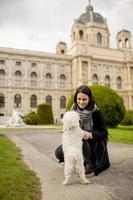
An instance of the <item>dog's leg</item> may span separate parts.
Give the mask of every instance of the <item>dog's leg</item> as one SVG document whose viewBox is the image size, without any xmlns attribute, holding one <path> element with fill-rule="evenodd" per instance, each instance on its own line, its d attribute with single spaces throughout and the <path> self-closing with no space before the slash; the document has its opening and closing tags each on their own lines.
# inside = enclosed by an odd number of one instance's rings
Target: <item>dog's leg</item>
<svg viewBox="0 0 133 200">
<path fill-rule="evenodd" d="M 66 185 L 71 184 L 70 179 L 71 175 L 69 174 L 68 173 L 66 177 L 65 175 L 65 180 L 63 181 L 63 185 Z"/>
<path fill-rule="evenodd" d="M 64 172 L 65 176 L 65 179 L 63 183 L 64 185 L 71 184 L 71 181 L 70 181 L 72 174 L 72 169 L 73 167 L 71 163 L 69 162 L 65 162 Z"/>
<path fill-rule="evenodd" d="M 79 175 L 81 181 L 79 182 L 82 184 L 88 184 L 91 182 L 88 180 L 87 179 L 85 176 L 85 172 L 83 163 L 82 159 L 79 159 L 77 163 L 76 170 Z"/>
</svg>

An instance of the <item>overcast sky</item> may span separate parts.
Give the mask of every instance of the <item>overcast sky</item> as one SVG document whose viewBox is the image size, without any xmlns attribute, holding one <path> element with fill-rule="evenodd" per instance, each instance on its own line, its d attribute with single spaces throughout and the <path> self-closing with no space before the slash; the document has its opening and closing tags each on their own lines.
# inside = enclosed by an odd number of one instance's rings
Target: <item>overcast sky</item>
<svg viewBox="0 0 133 200">
<path fill-rule="evenodd" d="M 46 0 L 0 0 L 0 47 L 9 47 L 16 48 L 33 50 L 49 52 L 55 52 L 56 44 L 60 41 L 66 42 L 69 46 L 71 42 L 70 35 L 72 26 L 75 19 L 79 18 L 80 15 L 85 12 L 85 9 L 88 4 L 88 0 L 52 0 L 54 1 Z M 110 33 L 110 37 L 111 47 L 115 49 L 116 43 L 116 36 L 117 32 L 123 29 L 123 28 L 129 30 L 133 36 L 133 4 L 132 0 L 123 0 L 119 1 L 113 0 L 91 0 L 91 4 L 94 8 L 94 11 L 99 13 L 105 18 L 106 18 Z"/>
</svg>

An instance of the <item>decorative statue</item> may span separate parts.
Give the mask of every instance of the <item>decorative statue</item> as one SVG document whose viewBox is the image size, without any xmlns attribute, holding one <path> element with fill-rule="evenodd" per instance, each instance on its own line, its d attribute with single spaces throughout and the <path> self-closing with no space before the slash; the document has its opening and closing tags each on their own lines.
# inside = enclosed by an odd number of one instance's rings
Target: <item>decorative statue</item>
<svg viewBox="0 0 133 200">
<path fill-rule="evenodd" d="M 23 120 L 21 116 L 25 116 L 23 114 L 15 110 L 13 110 L 11 118 L 7 121 L 6 126 L 9 127 L 24 127 L 25 126 L 25 122 L 24 124 Z"/>
</svg>

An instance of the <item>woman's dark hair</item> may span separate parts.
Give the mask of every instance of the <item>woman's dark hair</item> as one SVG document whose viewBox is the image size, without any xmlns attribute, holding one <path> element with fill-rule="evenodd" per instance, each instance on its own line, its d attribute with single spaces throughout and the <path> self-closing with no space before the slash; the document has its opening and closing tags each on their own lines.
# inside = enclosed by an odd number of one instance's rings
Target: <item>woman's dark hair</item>
<svg viewBox="0 0 133 200">
<path fill-rule="evenodd" d="M 85 85 L 80 85 L 82 86 L 78 87 L 75 93 L 74 100 L 74 105 L 75 103 L 74 108 L 75 110 L 77 106 L 77 96 L 79 93 L 83 93 L 87 95 L 89 98 L 89 102 L 86 108 L 86 109 L 93 110 L 94 109 L 95 101 L 92 95 L 91 89 L 87 86 Z"/>
</svg>

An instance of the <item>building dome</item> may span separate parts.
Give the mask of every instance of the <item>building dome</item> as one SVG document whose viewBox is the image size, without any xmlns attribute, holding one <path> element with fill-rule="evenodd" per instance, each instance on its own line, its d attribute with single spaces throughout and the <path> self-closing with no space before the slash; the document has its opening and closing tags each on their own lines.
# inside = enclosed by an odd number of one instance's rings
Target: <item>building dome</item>
<svg viewBox="0 0 133 200">
<path fill-rule="evenodd" d="M 95 23 L 106 24 L 106 19 L 104 18 L 103 17 L 101 14 L 94 12 L 94 10 L 93 6 L 90 5 L 90 1 L 89 4 L 86 8 L 86 12 L 82 14 L 81 15 L 78 19 L 77 22 L 78 24 L 80 22 L 81 24 L 81 21 L 85 23 L 94 22 Z"/>
<path fill-rule="evenodd" d="M 123 29 L 116 34 L 119 35 L 120 33 L 124 33 L 131 34 L 129 30 Z"/>
</svg>

